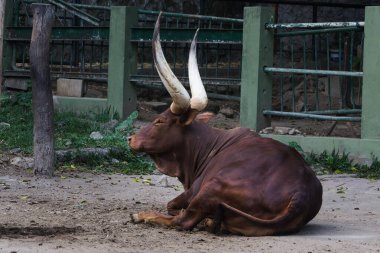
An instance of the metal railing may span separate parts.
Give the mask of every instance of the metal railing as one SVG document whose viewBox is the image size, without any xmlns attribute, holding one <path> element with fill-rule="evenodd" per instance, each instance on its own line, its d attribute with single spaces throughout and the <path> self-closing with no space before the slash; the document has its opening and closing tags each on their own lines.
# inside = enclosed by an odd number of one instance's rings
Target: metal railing
<svg viewBox="0 0 380 253">
<path fill-rule="evenodd" d="M 363 30 L 364 22 L 335 22 L 333 23 L 313 23 L 267 24 L 265 29 L 276 29 L 275 42 L 278 49 L 275 55 L 277 66 L 265 66 L 263 71 L 273 74 L 273 91 L 274 99 L 272 109 L 263 111 L 264 115 L 338 121 L 358 121 L 362 119 L 356 115 L 361 113 L 361 104 L 362 66 L 363 60 L 362 56 L 364 35 Z"/>
<path fill-rule="evenodd" d="M 30 0 L 20 0 L 15 2 L 12 26 L 8 26 L 6 39 L 13 52 L 8 69 L 4 70 L 4 77 L 29 77 L 29 47 L 32 23 L 31 4 L 37 2 L 47 2 L 56 5 L 56 22 L 53 28 L 51 42 L 51 74 L 53 78 L 75 78 L 106 83 L 108 76 L 110 6 L 101 6 L 77 4 L 59 0 L 36 1 Z M 202 78 L 211 97 L 226 99 L 239 100 L 241 64 L 242 36 L 242 30 L 243 20 L 209 16 L 163 12 L 161 37 L 165 54 L 175 74 L 187 85 L 187 61 L 190 42 L 197 28 L 201 28 L 198 38 L 198 61 Z M 151 39 L 155 22 L 159 13 L 156 11 L 138 10 L 138 25 L 132 29 L 132 42 L 137 44 L 138 55 L 137 72 L 129 78 L 137 87 L 144 87 L 163 88 L 152 63 Z"/>
<path fill-rule="evenodd" d="M 110 10 L 102 6 L 80 5 L 72 5 L 60 0 L 48 0 L 49 3 L 57 3 L 55 10 L 56 20 L 52 33 L 50 52 L 50 63 L 52 78 L 64 77 L 98 81 L 106 81 L 108 69 L 108 52 L 109 20 Z M 39 1 L 22 0 L 15 2 L 12 26 L 6 26 L 7 33 L 5 39 L 13 53 L 7 68 L 4 71 L 4 77 L 30 77 L 29 54 L 29 48 L 32 23 L 31 4 Z"/>
<path fill-rule="evenodd" d="M 239 19 L 225 18 L 187 14 L 163 12 L 161 24 L 161 39 L 164 53 L 173 71 L 186 87 L 188 82 L 187 63 L 190 43 L 197 28 L 200 28 L 198 39 L 198 64 L 202 78 L 210 97 L 222 99 L 239 100 L 240 88 L 241 59 L 242 39 L 242 28 L 243 20 Z M 154 24 L 156 21 L 159 12 L 153 11 L 139 10 L 139 25 L 132 30 L 132 42 L 137 43 L 138 51 L 138 63 L 136 75 L 131 76 L 131 79 L 136 85 L 146 87 L 162 88 L 161 82 L 154 68 L 152 57 L 151 40 Z"/>
</svg>

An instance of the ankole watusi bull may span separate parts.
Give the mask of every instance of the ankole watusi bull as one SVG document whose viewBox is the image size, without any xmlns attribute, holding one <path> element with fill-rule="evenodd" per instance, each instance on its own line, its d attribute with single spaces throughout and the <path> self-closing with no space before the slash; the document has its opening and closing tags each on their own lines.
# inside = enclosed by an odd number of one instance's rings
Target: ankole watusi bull
<svg viewBox="0 0 380 253">
<path fill-rule="evenodd" d="M 148 126 L 129 138 L 129 145 L 133 150 L 149 154 L 160 172 L 173 177 L 177 177 L 184 186 L 184 192 L 167 204 L 168 215 L 155 212 L 142 212 L 131 215 L 134 222 L 146 222 L 176 227 L 180 229 L 190 230 L 203 221 L 212 232 L 224 231 L 249 236 L 261 236 L 288 233 L 297 231 L 317 215 L 322 203 L 322 186 L 314 173 L 296 150 L 269 138 L 263 138 L 254 132 L 244 128 L 238 128 L 227 130 L 212 128 L 206 124 L 211 115 L 210 113 L 199 113 L 207 106 L 207 96 L 199 74 L 196 57 L 196 34 L 191 45 L 188 67 L 192 98 L 173 73 L 165 59 L 161 48 L 159 32 L 159 17 L 156 23 L 153 38 L 153 56 L 155 65 L 161 80 L 172 97 L 173 101 L 169 109 L 162 113 Z"/>
</svg>

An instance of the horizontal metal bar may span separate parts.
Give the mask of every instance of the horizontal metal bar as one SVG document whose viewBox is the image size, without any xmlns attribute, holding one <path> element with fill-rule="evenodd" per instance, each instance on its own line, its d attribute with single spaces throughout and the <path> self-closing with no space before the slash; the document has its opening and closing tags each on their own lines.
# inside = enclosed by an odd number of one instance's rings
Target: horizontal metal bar
<svg viewBox="0 0 380 253">
<path fill-rule="evenodd" d="M 51 39 L 54 40 L 109 40 L 109 27 L 53 27 L 52 32 Z M 4 36 L 5 40 L 12 41 L 30 41 L 32 31 L 32 27 L 6 27 Z"/>
<path fill-rule="evenodd" d="M 363 28 L 359 27 L 347 27 L 343 28 L 335 28 L 312 30 L 293 31 L 287 32 L 276 33 L 275 36 L 278 37 L 287 37 L 305 35 L 311 35 L 316 34 L 331 33 L 335 32 L 354 31 L 363 31 Z"/>
<path fill-rule="evenodd" d="M 359 122 L 361 121 L 361 117 L 357 117 L 339 116 L 332 116 L 320 115 L 304 113 L 296 112 L 287 112 L 277 111 L 265 110 L 264 109 L 263 114 L 267 116 L 277 116 L 286 117 L 301 118 L 312 119 L 321 120 L 340 121 L 348 121 Z"/>
<path fill-rule="evenodd" d="M 57 6 L 78 17 L 85 21 L 86 21 L 96 26 L 100 26 L 99 25 L 100 20 L 97 18 L 77 8 L 71 4 L 61 0 L 47 0 L 48 2 Z"/>
<path fill-rule="evenodd" d="M 236 96 L 226 95 L 214 93 L 211 93 L 207 92 L 208 99 L 209 98 L 224 100 L 240 101 L 240 97 Z M 145 83 L 135 82 L 134 85 L 138 87 L 152 89 L 152 88 L 161 90 L 166 91 L 165 87 L 161 84 L 160 85 L 151 83 Z"/>
<path fill-rule="evenodd" d="M 59 72 L 51 71 L 51 75 L 53 79 L 62 78 L 79 78 L 85 80 L 89 80 L 105 82 L 108 80 L 108 74 L 106 73 L 93 73 L 67 72 L 63 72 L 65 73 Z M 4 77 L 30 77 L 30 71 L 28 70 L 4 70 Z"/>
<path fill-rule="evenodd" d="M 189 18 L 193 18 L 203 20 L 226 22 L 235 23 L 243 23 L 244 20 L 242 19 L 226 18 L 213 16 L 209 16 L 192 14 L 175 13 L 171 12 L 162 12 L 163 17 L 164 16 L 173 17 Z M 156 15 L 158 16 L 160 12 L 159 11 L 155 11 L 143 10 L 139 9 L 138 12 L 139 14 Z"/>
<path fill-rule="evenodd" d="M 312 114 L 331 115 L 348 114 L 359 114 L 363 111 L 360 109 L 339 109 L 335 110 L 327 110 L 311 111 L 307 111 L 303 113 Z"/>
<path fill-rule="evenodd" d="M 242 44 L 242 30 L 237 30 L 227 29 L 223 30 L 219 29 L 200 29 L 198 34 L 197 43 L 215 43 L 222 44 L 220 43 L 233 44 Z M 195 33 L 196 29 L 190 29 L 168 28 L 160 30 L 160 38 L 162 42 L 185 42 L 190 43 L 192 40 Z M 151 41 L 153 32 L 153 28 L 132 28 L 132 34 L 131 41 L 138 42 Z"/>
<path fill-rule="evenodd" d="M 206 85 L 210 85 L 231 86 L 239 86 L 241 81 L 240 79 L 236 79 L 230 78 L 229 79 L 223 78 L 202 78 L 203 83 Z M 162 82 L 159 76 L 151 75 L 131 75 L 129 80 L 132 82 L 141 83 L 147 83 L 156 84 L 162 85 Z M 178 77 L 178 78 L 184 85 L 188 85 L 188 78 L 186 77 Z"/>
<path fill-rule="evenodd" d="M 110 6 L 91 5 L 82 4 L 70 3 L 70 5 L 71 5 L 78 8 L 91 9 L 105 10 L 109 10 L 110 12 Z M 24 3 L 30 4 L 34 3 L 38 3 L 41 1 L 33 0 L 23 0 Z"/>
<path fill-rule="evenodd" d="M 357 77 L 361 77 L 363 76 L 363 72 L 357 72 L 343 71 L 323 70 L 303 69 L 284 68 L 268 67 L 264 67 L 264 72 L 281 73 L 303 74 L 321 75 L 330 76 L 346 76 Z"/>
<path fill-rule="evenodd" d="M 265 28 L 268 29 L 285 29 L 306 28 L 332 28 L 353 27 L 364 27 L 365 23 L 366 22 L 326 22 L 322 23 L 292 23 L 274 24 L 269 23 L 265 24 Z"/>
</svg>

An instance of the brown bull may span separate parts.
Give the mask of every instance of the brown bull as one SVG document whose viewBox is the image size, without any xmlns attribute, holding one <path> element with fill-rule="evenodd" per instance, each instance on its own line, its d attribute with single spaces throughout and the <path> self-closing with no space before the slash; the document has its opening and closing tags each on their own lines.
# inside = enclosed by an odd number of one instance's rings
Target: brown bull
<svg viewBox="0 0 380 253">
<path fill-rule="evenodd" d="M 191 46 L 189 58 L 189 80 L 192 93 L 192 99 L 172 72 L 163 55 L 159 37 L 159 17 L 156 24 L 153 39 L 153 55 L 156 68 L 165 86 L 174 100 L 169 109 L 159 115 L 151 124 L 129 139 L 130 146 L 133 150 L 149 154 L 160 172 L 173 177 L 177 177 L 184 186 L 184 192 L 167 204 L 168 215 L 155 212 L 142 212 L 132 215 L 133 221 L 160 224 L 190 230 L 202 221 L 214 232 L 223 231 L 250 236 L 258 236 L 288 233 L 297 231 L 317 215 L 322 203 L 322 187 L 315 174 L 296 150 L 269 138 L 263 138 L 248 129 L 240 128 L 229 130 L 215 129 L 206 124 L 211 114 L 200 112 L 207 106 L 207 96 L 200 77 L 196 60 L 196 34 Z"/>
</svg>

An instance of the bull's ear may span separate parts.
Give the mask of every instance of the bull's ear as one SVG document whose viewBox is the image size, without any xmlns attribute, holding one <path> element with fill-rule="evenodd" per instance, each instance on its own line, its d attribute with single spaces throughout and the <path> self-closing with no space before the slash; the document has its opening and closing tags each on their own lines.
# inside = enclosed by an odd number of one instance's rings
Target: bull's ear
<svg viewBox="0 0 380 253">
<path fill-rule="evenodd" d="M 189 109 L 186 113 L 182 114 L 179 120 L 179 123 L 182 125 L 190 125 L 197 116 L 199 112 L 198 110 L 194 109 Z"/>
<path fill-rule="evenodd" d="M 215 115 L 214 113 L 210 112 L 205 112 L 203 113 L 197 114 L 196 118 L 195 119 L 196 121 L 200 121 L 206 123 L 208 123 Z"/>
</svg>

